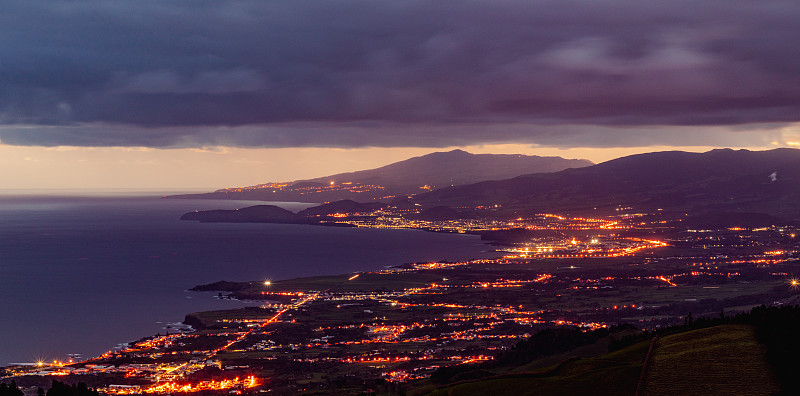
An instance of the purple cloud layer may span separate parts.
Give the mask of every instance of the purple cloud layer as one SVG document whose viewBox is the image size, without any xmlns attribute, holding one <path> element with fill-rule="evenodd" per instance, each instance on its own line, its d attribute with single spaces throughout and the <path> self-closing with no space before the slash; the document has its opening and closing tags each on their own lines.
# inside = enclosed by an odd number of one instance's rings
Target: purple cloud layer
<svg viewBox="0 0 800 396">
<path fill-rule="evenodd" d="M 0 140 L 11 145 L 139 145 L 161 147 L 205 145 L 212 141 L 241 146 L 440 146 L 521 141 L 532 143 L 614 145 L 629 134 L 604 132 L 610 127 L 732 125 L 758 123 L 776 124 L 800 121 L 800 22 L 800 3 L 793 1 L 589 1 L 388 1 L 354 0 L 326 1 L 79 1 L 7 0 L 0 15 Z M 675 144 L 695 143 L 705 138 L 683 133 Z M 595 129 L 555 128 L 566 125 L 600 126 Z M 402 140 L 404 127 L 420 142 Z M 587 140 L 586 133 L 606 134 Z"/>
</svg>

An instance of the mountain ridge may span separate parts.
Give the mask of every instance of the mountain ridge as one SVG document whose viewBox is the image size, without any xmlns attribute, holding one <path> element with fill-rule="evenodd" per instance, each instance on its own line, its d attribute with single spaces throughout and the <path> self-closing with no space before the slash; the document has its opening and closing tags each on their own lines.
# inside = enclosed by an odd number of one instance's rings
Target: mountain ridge
<svg viewBox="0 0 800 396">
<path fill-rule="evenodd" d="M 464 181 L 477 178 L 482 178 L 486 180 L 493 180 L 497 179 L 496 175 L 515 173 L 527 166 L 537 170 L 529 173 L 545 173 L 558 171 L 571 167 L 576 167 L 592 165 L 592 161 L 577 159 L 567 159 L 555 156 L 532 156 L 517 154 L 474 154 L 458 149 L 445 152 L 436 152 L 403 160 L 374 169 L 343 173 L 311 179 L 301 180 L 297 182 L 318 182 L 323 183 L 340 180 L 345 181 L 354 180 L 380 181 L 387 176 L 380 175 L 389 172 L 393 173 L 392 182 L 401 185 L 419 185 L 421 179 L 430 184 L 439 186 L 464 184 Z M 447 168 L 446 176 L 441 175 L 442 167 Z M 486 169 L 490 166 L 497 167 L 492 169 Z"/>
<path fill-rule="evenodd" d="M 446 152 L 436 152 L 403 160 L 377 168 L 289 182 L 269 183 L 246 187 L 221 189 L 210 193 L 174 195 L 165 198 L 194 198 L 260 200 L 268 201 L 329 202 L 348 199 L 365 202 L 409 196 L 419 192 L 447 186 L 473 183 L 481 181 L 508 178 L 524 174 L 559 171 L 567 168 L 588 166 L 594 164 L 587 160 L 522 155 L 518 154 L 472 154 L 460 149 Z"/>
<path fill-rule="evenodd" d="M 415 195 L 414 201 L 423 205 L 503 205 L 506 211 L 569 211 L 582 212 L 598 210 L 612 212 L 619 208 L 632 205 L 639 209 L 650 211 L 661 209 L 695 211 L 722 211 L 763 213 L 782 218 L 800 218 L 800 149 L 781 148 L 763 151 L 717 149 L 702 153 L 671 151 L 637 154 L 619 158 L 588 167 L 568 169 L 559 172 L 522 175 L 514 178 L 451 187 Z"/>
</svg>

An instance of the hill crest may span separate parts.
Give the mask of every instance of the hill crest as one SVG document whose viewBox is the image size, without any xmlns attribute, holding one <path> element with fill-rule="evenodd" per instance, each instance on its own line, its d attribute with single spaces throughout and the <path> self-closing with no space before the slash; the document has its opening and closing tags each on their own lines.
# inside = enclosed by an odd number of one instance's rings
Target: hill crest
<svg viewBox="0 0 800 396">
<path fill-rule="evenodd" d="M 446 152 L 436 152 L 404 160 L 377 168 L 289 182 L 269 183 L 246 187 L 221 189 L 211 193 L 171 196 L 167 198 L 241 199 L 249 200 L 313 202 L 330 202 L 348 199 L 362 202 L 389 200 L 443 187 L 473 183 L 488 180 L 505 179 L 525 174 L 551 172 L 592 165 L 591 161 L 550 157 L 531 156 L 518 154 L 472 154 L 462 150 L 453 150 Z"/>
<path fill-rule="evenodd" d="M 583 168 L 568 169 L 548 174 L 529 174 L 510 179 L 491 181 L 452 187 L 416 195 L 414 201 L 426 205 L 501 205 L 508 211 L 552 211 L 613 213 L 618 208 L 632 206 L 637 210 L 654 211 L 659 209 L 703 213 L 713 211 L 764 213 L 784 219 L 800 219 L 800 150 L 784 148 L 765 151 L 720 149 L 699 153 L 668 151 L 631 155 Z"/>
</svg>

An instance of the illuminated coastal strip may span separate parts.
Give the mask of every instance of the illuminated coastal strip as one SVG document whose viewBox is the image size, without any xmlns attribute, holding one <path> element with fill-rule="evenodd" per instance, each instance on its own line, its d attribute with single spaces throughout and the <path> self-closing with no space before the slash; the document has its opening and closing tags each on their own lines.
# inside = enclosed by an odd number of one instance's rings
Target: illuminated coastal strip
<svg viewBox="0 0 800 396">
<path fill-rule="evenodd" d="M 219 353 L 229 348 L 233 345 L 243 340 L 257 330 L 259 330 L 275 322 L 287 311 L 298 308 L 303 305 L 318 298 L 319 292 L 309 296 L 302 300 L 297 302 L 289 307 L 281 310 L 258 326 L 249 330 L 223 346 L 212 351 L 206 357 L 207 360 L 213 358 Z"/>
<path fill-rule="evenodd" d="M 218 391 L 236 388 L 245 389 L 249 389 L 258 386 L 259 382 L 255 376 L 249 376 L 243 379 L 236 378 L 216 381 L 203 381 L 193 384 L 188 383 L 166 382 L 159 383 L 143 388 L 137 386 L 125 387 L 109 387 L 101 390 L 105 393 L 119 395 L 139 394 L 146 393 L 144 394 L 189 393 L 207 391 Z"/>
<path fill-rule="evenodd" d="M 279 311 L 274 315 L 266 320 L 257 327 L 251 329 L 239 335 L 239 336 L 220 347 L 211 351 L 205 356 L 205 360 L 212 359 L 221 352 L 226 350 L 235 344 L 243 340 L 254 332 L 260 330 L 269 325 L 276 322 L 283 314 L 290 310 L 298 308 L 303 305 L 318 298 L 319 293 L 315 293 L 292 305 Z M 190 392 L 183 390 L 174 390 L 170 387 L 175 385 L 174 380 L 181 377 L 185 374 L 182 370 L 189 366 L 189 361 L 169 370 L 168 372 L 157 378 L 157 383 L 147 389 L 152 389 L 151 392 L 160 393 L 177 391 L 178 392 Z M 255 383 L 256 379 L 253 377 L 252 381 L 248 379 L 249 383 Z M 161 392 L 162 387 L 167 390 Z M 207 389 L 197 389 L 198 391 Z"/>
<path fill-rule="evenodd" d="M 138 387 L 126 388 L 106 388 L 103 392 L 119 395 L 142 393 L 154 393 L 158 394 L 171 393 L 190 393 L 204 391 L 222 390 L 236 388 L 250 389 L 259 385 L 258 379 L 254 376 L 249 376 L 242 380 L 238 378 L 215 381 L 204 381 L 193 384 L 187 383 L 181 383 L 177 381 L 185 374 L 183 370 L 189 366 L 189 361 L 168 370 L 165 374 L 157 377 L 157 382 L 145 388 Z M 279 311 L 269 318 L 263 321 L 259 326 L 241 334 L 233 340 L 218 348 L 211 351 L 205 356 L 205 360 L 211 359 L 221 352 L 226 350 L 238 342 L 243 340 L 254 332 L 276 322 L 287 311 L 298 308 L 303 305 L 318 298 L 319 293 L 315 293 L 292 305 Z"/>
</svg>

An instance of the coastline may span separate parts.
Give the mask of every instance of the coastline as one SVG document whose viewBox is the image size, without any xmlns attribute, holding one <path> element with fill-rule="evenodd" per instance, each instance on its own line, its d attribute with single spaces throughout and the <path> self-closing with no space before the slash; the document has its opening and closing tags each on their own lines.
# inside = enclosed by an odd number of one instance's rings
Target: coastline
<svg viewBox="0 0 800 396">
<path fill-rule="evenodd" d="M 200 224 L 177 220 L 189 209 L 244 206 L 242 202 L 162 200 L 157 197 L 111 198 L 66 198 L 49 196 L 32 200 L 0 197 L 0 248 L 8 253 L 4 261 L 5 276 L 0 281 L 3 309 L 18 319 L 15 324 L 1 322 L 0 363 L 62 359 L 70 352 L 94 357 L 122 340 L 131 340 L 163 330 L 156 322 L 179 322 L 188 312 L 239 307 L 242 301 L 205 298 L 183 290 L 219 279 L 279 279 L 371 269 L 420 260 L 484 256 L 485 245 L 475 237 L 465 239 L 408 230 L 379 230 L 270 224 Z M 44 321 L 48 323 L 62 323 L 57 333 L 40 324 Z"/>
</svg>

